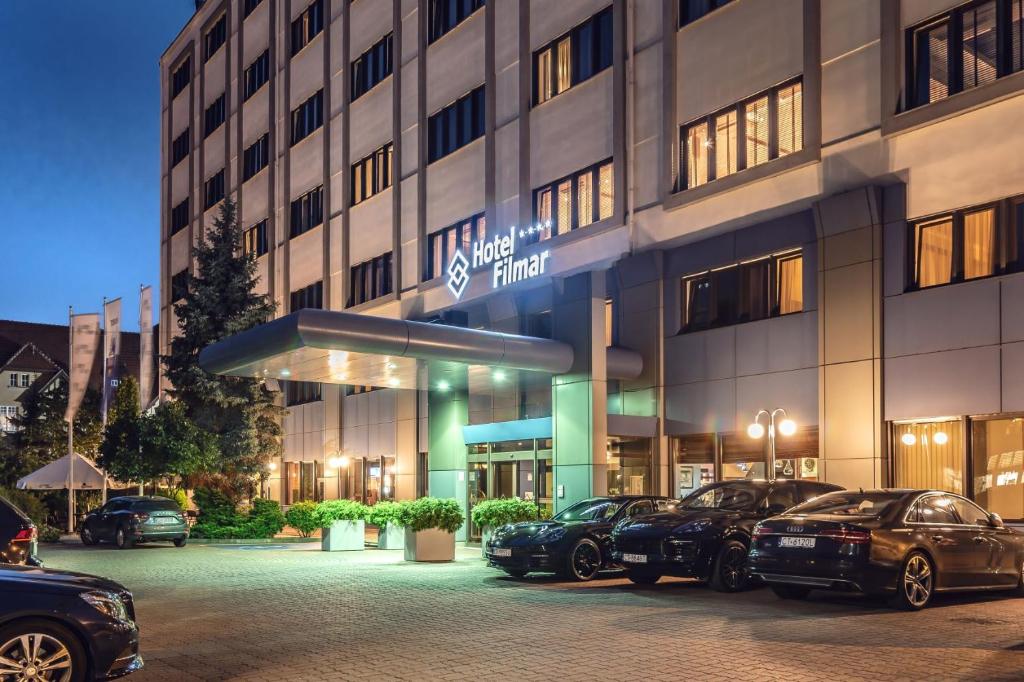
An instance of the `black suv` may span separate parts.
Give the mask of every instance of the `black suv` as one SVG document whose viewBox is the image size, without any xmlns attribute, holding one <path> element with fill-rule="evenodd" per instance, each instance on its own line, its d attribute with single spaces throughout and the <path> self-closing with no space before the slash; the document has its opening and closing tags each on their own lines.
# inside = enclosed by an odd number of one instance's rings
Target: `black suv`
<svg viewBox="0 0 1024 682">
<path fill-rule="evenodd" d="M 174 500 L 156 496 L 126 496 L 111 499 L 104 505 L 86 516 L 80 527 L 80 537 L 84 545 L 94 545 L 102 541 L 114 542 L 120 549 L 128 548 L 137 543 L 153 541 L 172 541 L 178 547 L 185 546 L 189 533 L 189 527 L 182 511 Z"/>
<path fill-rule="evenodd" d="M 118 583 L 91 575 L 20 566 L 0 566 L 0 680 L 58 680 L 65 682 L 105 679 L 122 676 L 143 668 L 143 661 L 138 652 L 138 632 L 131 593 Z"/>
<path fill-rule="evenodd" d="M 0 563 L 42 565 L 36 554 L 37 548 L 37 529 L 30 519 L 19 509 L 3 497 L 0 497 Z"/>
<path fill-rule="evenodd" d="M 810 481 L 779 480 L 772 482 L 761 480 L 735 480 L 704 485 L 682 500 L 670 511 L 626 519 L 619 523 L 612 532 L 613 560 L 626 567 L 629 579 L 638 584 L 652 584 L 665 575 L 697 578 L 706 581 L 717 591 L 734 592 L 745 588 L 748 581 L 746 565 L 754 524 L 766 518 L 777 515 L 798 504 L 831 491 L 841 490 L 840 486 Z"/>
</svg>

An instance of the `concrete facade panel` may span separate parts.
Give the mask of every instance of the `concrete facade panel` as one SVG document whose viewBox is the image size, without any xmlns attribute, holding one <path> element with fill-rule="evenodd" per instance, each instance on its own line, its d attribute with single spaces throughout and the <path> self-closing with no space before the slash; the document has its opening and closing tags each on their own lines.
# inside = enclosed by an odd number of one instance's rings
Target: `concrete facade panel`
<svg viewBox="0 0 1024 682">
<path fill-rule="evenodd" d="M 885 419 L 892 420 L 924 418 L 970 414 L 999 413 L 1001 396 L 1000 383 L 1000 352 L 998 347 L 990 346 L 885 359 Z"/>
<path fill-rule="evenodd" d="M 1000 280 L 989 279 L 918 291 L 888 298 L 885 303 L 885 357 L 892 357 L 999 344 L 1000 338 Z"/>
</svg>

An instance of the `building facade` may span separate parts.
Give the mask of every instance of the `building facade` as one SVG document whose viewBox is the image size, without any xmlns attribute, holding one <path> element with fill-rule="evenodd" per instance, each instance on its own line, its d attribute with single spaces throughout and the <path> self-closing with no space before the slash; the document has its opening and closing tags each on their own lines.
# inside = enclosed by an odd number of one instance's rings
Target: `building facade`
<svg viewBox="0 0 1024 682">
<path fill-rule="evenodd" d="M 403 498 L 427 493 L 458 498 L 467 508 L 486 496 L 521 495 L 560 508 L 587 495 L 651 491 L 680 496 L 711 480 L 773 475 L 822 480 L 850 487 L 929 486 L 960 492 L 1010 519 L 1024 518 L 1024 326 L 1016 316 L 1024 281 L 1024 154 L 1023 6 L 1020 0 L 772 0 L 210 0 L 202 5 L 162 58 L 161 350 L 176 327 L 172 307 L 192 270 L 189 253 L 224 196 L 237 200 L 247 248 L 258 256 L 261 284 L 284 316 L 309 307 L 555 341 L 571 350 L 571 364 L 558 373 L 468 361 L 448 373 L 420 360 L 410 375 L 397 357 L 380 356 L 373 372 L 321 347 L 330 369 L 316 374 L 280 364 L 286 452 L 273 470 L 269 494 L 285 502 L 318 497 Z M 780 408 L 797 425 L 794 434 L 777 433 L 774 458 L 747 430 L 760 411 Z M 455 345 L 420 354 L 460 365 Z"/>
</svg>

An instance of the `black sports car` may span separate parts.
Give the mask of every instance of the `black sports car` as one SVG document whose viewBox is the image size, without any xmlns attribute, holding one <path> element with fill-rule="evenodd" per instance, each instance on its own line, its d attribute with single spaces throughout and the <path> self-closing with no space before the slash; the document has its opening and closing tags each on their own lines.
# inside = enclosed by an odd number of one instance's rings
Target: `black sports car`
<svg viewBox="0 0 1024 682">
<path fill-rule="evenodd" d="M 696 578 L 707 581 L 716 590 L 730 592 L 742 590 L 748 583 L 745 567 L 752 529 L 757 521 L 772 516 L 809 499 L 840 488 L 834 485 L 809 481 L 779 480 L 772 482 L 760 480 L 736 480 L 709 484 L 696 490 L 668 511 L 624 520 L 612 532 L 613 560 L 625 566 L 629 579 L 638 584 L 654 584 L 664 575 Z"/>
<path fill-rule="evenodd" d="M 0 497 L 0 563 L 42 565 L 36 554 L 37 546 L 37 529 L 30 519 L 19 509 L 3 497 Z"/>
<path fill-rule="evenodd" d="M 486 547 L 486 555 L 490 565 L 500 568 L 512 576 L 523 577 L 529 572 L 554 572 L 561 577 L 583 581 L 592 580 L 602 569 L 615 567 L 610 558 L 609 534 L 616 523 L 621 520 L 667 508 L 673 501 L 666 497 L 650 496 L 616 496 L 593 498 L 581 501 L 556 514 L 551 520 L 508 524 L 495 530 Z"/>
<path fill-rule="evenodd" d="M 959 495 L 927 490 L 872 490 L 855 492 L 846 491 L 823 496 L 756 525 L 749 562 L 752 573 L 761 577 L 782 598 L 804 598 L 813 588 L 857 591 L 872 594 L 894 594 L 897 605 L 911 610 L 926 607 L 935 592 L 981 589 L 1018 589 L 1024 593 L 1024 534 L 1004 526 L 1000 518 Z"/>
<path fill-rule="evenodd" d="M 143 668 L 143 661 L 138 652 L 138 629 L 136 625 L 132 595 L 118 583 L 91 575 L 20 566 L 0 566 L 0 680 L 25 680 L 75 682 L 123 676 Z"/>
<path fill-rule="evenodd" d="M 189 528 L 183 513 L 175 500 L 157 496 L 124 496 L 111 499 L 104 505 L 86 516 L 80 527 L 80 537 L 84 545 L 94 545 L 101 541 L 111 541 L 121 549 L 129 548 L 136 543 L 155 541 L 172 541 L 178 547 L 182 547 L 187 543 Z"/>
</svg>

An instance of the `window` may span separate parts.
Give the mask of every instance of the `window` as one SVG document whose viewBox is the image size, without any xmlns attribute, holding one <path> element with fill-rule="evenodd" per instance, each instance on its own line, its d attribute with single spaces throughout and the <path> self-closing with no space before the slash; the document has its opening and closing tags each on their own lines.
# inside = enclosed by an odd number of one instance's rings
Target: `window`
<svg viewBox="0 0 1024 682">
<path fill-rule="evenodd" d="M 187 267 L 172 276 L 170 289 L 171 293 L 171 302 L 173 303 L 184 299 L 188 292 L 189 274 Z"/>
<path fill-rule="evenodd" d="M 954 512 L 954 508 L 951 502 L 951 498 L 945 495 L 931 495 L 922 498 L 917 505 L 918 522 L 924 523 L 945 525 L 958 524 L 959 521 Z"/>
<path fill-rule="evenodd" d="M 323 222 L 323 189 L 322 185 L 291 201 L 290 237 L 298 236 L 319 225 Z"/>
<path fill-rule="evenodd" d="M 291 31 L 291 56 L 295 55 L 323 30 L 323 0 L 315 0 L 292 22 Z"/>
<path fill-rule="evenodd" d="M 296 291 L 291 292 L 289 313 L 303 309 L 323 309 L 323 282 L 319 281 Z"/>
<path fill-rule="evenodd" d="M 244 150 L 243 159 L 243 181 L 247 181 L 268 165 L 269 156 L 269 133 L 266 133 L 250 146 Z"/>
<path fill-rule="evenodd" d="M 610 347 L 614 345 L 615 335 L 615 307 L 613 299 L 609 298 L 605 300 L 604 309 L 604 328 L 606 347 Z"/>
<path fill-rule="evenodd" d="M 799 250 L 715 269 L 682 278 L 682 332 L 697 331 L 802 311 L 802 255 Z"/>
<path fill-rule="evenodd" d="M 485 0 L 430 0 L 429 13 L 429 42 L 432 43 L 451 30 L 485 4 Z"/>
<path fill-rule="evenodd" d="M 981 2 L 972 2 L 907 30 L 906 50 L 907 109 L 941 100 L 958 92 L 981 86 L 1024 68 L 1024 46 L 1021 39 L 1024 4 L 1021 0 L 988 0 Z"/>
<path fill-rule="evenodd" d="M 534 53 L 533 63 L 534 73 L 534 105 L 540 104 L 599 73 L 613 64 L 613 31 L 612 8 L 608 7 Z"/>
<path fill-rule="evenodd" d="M 535 224 L 542 227 L 535 235 L 526 239 L 531 242 L 541 241 L 611 217 L 614 210 L 613 183 L 613 164 L 611 160 L 607 160 L 534 190 L 534 212 Z"/>
<path fill-rule="evenodd" d="M 382 255 L 352 267 L 350 271 L 350 286 L 348 306 L 355 306 L 392 293 L 392 253 L 388 252 Z"/>
<path fill-rule="evenodd" d="M 207 137 L 224 123 L 226 115 L 226 98 L 224 93 L 223 93 L 206 108 L 204 116 L 204 138 Z"/>
<path fill-rule="evenodd" d="M 989 526 L 989 518 L 988 514 L 972 502 L 960 497 L 948 496 L 947 498 L 955 512 L 961 523 L 973 525 Z"/>
<path fill-rule="evenodd" d="M 392 47 L 393 33 L 388 33 L 353 62 L 351 66 L 351 101 L 354 101 L 371 89 L 392 73 L 393 65 Z"/>
<path fill-rule="evenodd" d="M 246 230 L 243 234 L 243 253 L 252 255 L 257 258 L 268 253 L 267 219 L 264 219 Z"/>
<path fill-rule="evenodd" d="M 323 90 L 321 89 L 300 105 L 292 113 L 292 129 L 291 144 L 294 145 L 318 129 L 323 125 Z"/>
<path fill-rule="evenodd" d="M 429 260 L 426 272 L 426 281 L 441 276 L 445 273 L 457 249 L 461 249 L 462 253 L 470 258 L 471 246 L 473 242 L 485 239 L 486 231 L 485 215 L 480 213 L 429 235 Z"/>
<path fill-rule="evenodd" d="M 205 182 L 204 191 L 204 210 L 208 210 L 214 206 L 223 199 L 225 195 L 224 176 L 224 168 L 219 171 Z"/>
<path fill-rule="evenodd" d="M 186 158 L 190 150 L 189 146 L 190 140 L 189 130 L 187 127 L 172 143 L 172 168 Z"/>
<path fill-rule="evenodd" d="M 14 372 L 9 375 L 9 387 L 17 387 L 18 383 L 18 373 Z"/>
<path fill-rule="evenodd" d="M 189 208 L 189 200 L 187 197 L 172 209 L 171 214 L 171 219 L 170 232 L 172 235 L 185 228 L 188 224 L 190 219 Z"/>
<path fill-rule="evenodd" d="M 973 482 L 973 498 L 986 509 L 1006 518 L 1024 519 L 1024 420 L 1019 416 L 985 420 L 971 420 L 971 450 Z"/>
<path fill-rule="evenodd" d="M 679 26 L 682 27 L 729 3 L 732 0 L 679 0 Z"/>
<path fill-rule="evenodd" d="M 205 35 L 204 40 L 204 61 L 208 61 L 219 49 L 226 41 L 227 32 L 226 13 L 219 18 Z"/>
<path fill-rule="evenodd" d="M 910 250 L 908 290 L 924 288 L 984 277 L 1017 268 L 1016 253 L 1010 253 L 1016 231 L 1009 229 L 1000 230 L 998 206 L 970 209 L 918 221 L 910 225 L 909 243 L 913 246 Z M 1003 257 L 999 256 L 1001 242 L 1007 242 Z"/>
<path fill-rule="evenodd" d="M 317 401 L 321 400 L 321 383 L 317 382 L 297 381 L 285 381 L 285 402 L 286 406 L 293 406 Z"/>
<path fill-rule="evenodd" d="M 269 49 L 266 50 L 247 67 L 244 73 L 244 100 L 250 99 L 269 79 L 270 70 L 269 53 Z"/>
<path fill-rule="evenodd" d="M 380 389 L 382 387 L 361 385 L 345 385 L 345 395 L 348 396 L 357 395 L 367 393 Z"/>
<path fill-rule="evenodd" d="M 262 0 L 244 0 L 243 7 L 243 18 L 247 17 L 261 4 Z"/>
<path fill-rule="evenodd" d="M 375 195 L 391 186 L 393 177 L 393 143 L 389 142 L 374 152 L 352 165 L 352 175 L 351 202 L 353 206 Z"/>
<path fill-rule="evenodd" d="M 802 82 L 796 81 L 773 89 L 744 102 L 682 126 L 680 133 L 681 170 L 680 177 L 681 189 L 692 188 L 801 150 L 803 139 L 803 124 Z"/>
<path fill-rule="evenodd" d="M 895 487 L 919 489 L 936 489 L 960 494 L 964 494 L 964 480 L 965 462 L 963 442 L 963 423 L 959 420 L 947 420 L 899 424 L 893 426 L 894 468 Z"/>
<path fill-rule="evenodd" d="M 481 85 L 456 101 L 430 116 L 428 123 L 429 149 L 429 163 L 438 160 L 484 135 L 485 121 L 485 87 Z"/>
<path fill-rule="evenodd" d="M 171 95 L 172 99 L 178 95 L 191 81 L 191 61 L 190 57 L 186 57 L 184 61 L 173 71 L 171 82 Z"/>
</svg>

